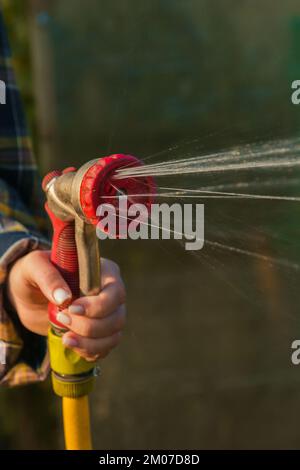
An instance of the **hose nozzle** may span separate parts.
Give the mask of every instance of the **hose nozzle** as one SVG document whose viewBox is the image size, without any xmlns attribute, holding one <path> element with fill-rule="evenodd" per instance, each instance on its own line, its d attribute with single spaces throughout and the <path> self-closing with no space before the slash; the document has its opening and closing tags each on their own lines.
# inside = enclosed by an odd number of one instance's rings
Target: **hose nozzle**
<svg viewBox="0 0 300 470">
<path fill-rule="evenodd" d="M 129 155 L 118 154 L 89 161 L 77 170 L 73 167 L 67 168 L 63 171 L 53 171 L 44 177 L 43 184 L 43 189 L 46 193 L 47 201 L 45 206 L 53 226 L 53 239 L 51 255 L 51 260 L 70 287 L 72 294 L 72 299 L 59 307 L 53 304 L 49 304 L 49 318 L 51 326 L 49 332 L 49 344 L 53 386 L 56 393 L 61 396 L 76 397 L 87 394 L 91 389 L 93 381 L 95 363 L 87 362 L 72 350 L 63 346 L 61 337 L 68 329 L 57 320 L 58 311 L 67 308 L 77 297 L 98 294 L 100 290 L 100 257 L 98 240 L 96 234 L 96 226 L 101 228 L 101 221 L 97 214 L 98 205 L 108 203 L 116 206 L 120 195 L 134 194 L 133 201 L 151 205 L 154 183 L 151 177 L 126 177 L 122 179 L 114 179 L 115 172 L 121 168 L 143 165 L 138 159 Z"/>
</svg>

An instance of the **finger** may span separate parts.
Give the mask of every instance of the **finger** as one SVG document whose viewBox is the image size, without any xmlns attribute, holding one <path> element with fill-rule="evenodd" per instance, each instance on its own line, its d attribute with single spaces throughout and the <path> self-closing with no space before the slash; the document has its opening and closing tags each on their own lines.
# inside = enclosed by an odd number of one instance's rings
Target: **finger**
<svg viewBox="0 0 300 470">
<path fill-rule="evenodd" d="M 29 283 L 40 289 L 41 291 L 49 301 L 57 305 L 61 305 L 72 298 L 72 294 L 68 285 L 59 272 L 52 263 L 50 259 L 50 252 L 38 250 L 31 253 L 31 257 L 24 257 L 24 264 L 25 276 Z"/>
<path fill-rule="evenodd" d="M 68 310 L 70 315 L 75 314 L 83 314 L 90 318 L 104 318 L 109 315 L 116 310 L 119 306 L 125 302 L 125 290 L 122 280 L 115 281 L 115 280 L 107 284 L 100 293 L 99 295 L 95 296 L 82 297 L 71 304 Z"/>
<path fill-rule="evenodd" d="M 110 336 L 105 338 L 86 338 L 75 334 L 71 332 L 67 332 L 63 337 L 63 343 L 65 346 L 73 349 L 81 355 L 81 356 L 86 357 L 98 355 L 102 357 L 105 355 L 107 355 L 110 350 L 119 344 L 122 335 L 120 331 Z"/>
<path fill-rule="evenodd" d="M 100 319 L 91 318 L 84 316 L 69 314 L 67 309 L 57 315 L 57 320 L 73 332 L 81 336 L 91 338 L 103 338 L 108 337 L 121 330 L 124 328 L 126 320 L 126 309 L 124 304 L 119 306 L 115 312 L 108 316 Z"/>
</svg>

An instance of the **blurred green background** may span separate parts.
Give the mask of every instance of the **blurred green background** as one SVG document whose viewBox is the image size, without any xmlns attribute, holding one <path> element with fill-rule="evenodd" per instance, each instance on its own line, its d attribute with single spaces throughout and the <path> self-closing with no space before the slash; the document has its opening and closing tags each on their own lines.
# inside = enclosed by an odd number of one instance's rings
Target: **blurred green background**
<svg viewBox="0 0 300 470">
<path fill-rule="evenodd" d="M 133 154 L 154 161 L 188 157 L 246 143 L 299 135 L 300 110 L 291 104 L 291 81 L 300 78 L 300 6 L 297 0 L 131 0 L 53 0 L 3 0 L 13 50 L 18 81 L 22 91 L 41 173 L 53 168 L 81 164 L 95 157 L 120 152 Z M 102 365 L 102 373 L 92 397 L 95 448 L 291 448 L 299 446 L 298 417 L 300 413 L 300 371 L 290 362 L 291 342 L 299 337 L 299 272 L 261 261 L 207 247 L 191 256 L 174 241 L 107 241 L 102 244 L 102 253 L 120 264 L 127 287 L 129 319 L 123 343 Z M 293 203 L 275 201 L 205 201 L 207 238 L 270 256 L 284 258 L 300 264 L 299 235 L 299 207 Z M 47 384 L 0 392 L 0 448 L 42 449 L 63 447 L 60 418 L 60 405 Z M 226 178 L 222 175 L 165 179 L 160 185 L 201 188 L 207 184 L 244 181 L 247 175 L 237 174 Z M 289 179 L 300 175 L 287 173 L 287 182 L 281 194 L 299 194 L 299 186 L 291 186 Z M 263 183 L 265 175 L 257 171 L 252 178 Z"/>
</svg>

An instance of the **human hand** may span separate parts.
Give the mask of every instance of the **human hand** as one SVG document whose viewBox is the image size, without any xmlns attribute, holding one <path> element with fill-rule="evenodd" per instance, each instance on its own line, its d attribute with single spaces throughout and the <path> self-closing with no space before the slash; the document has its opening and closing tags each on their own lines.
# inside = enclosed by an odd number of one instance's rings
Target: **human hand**
<svg viewBox="0 0 300 470">
<path fill-rule="evenodd" d="M 117 265 L 112 261 L 105 259 L 101 259 L 101 293 L 95 296 L 82 297 L 74 301 L 69 307 L 58 314 L 57 319 L 70 330 L 63 335 L 63 343 L 77 352 L 88 360 L 92 360 L 96 358 L 103 358 L 119 343 L 126 320 L 125 295 L 125 288 Z M 7 287 L 8 297 L 12 305 L 17 312 L 21 322 L 28 330 L 41 335 L 46 335 L 49 326 L 47 305 L 49 301 L 59 306 L 71 298 L 71 291 L 59 272 L 50 261 L 50 251 L 35 250 L 29 253 L 16 261 L 11 268 L 8 276 Z"/>
</svg>

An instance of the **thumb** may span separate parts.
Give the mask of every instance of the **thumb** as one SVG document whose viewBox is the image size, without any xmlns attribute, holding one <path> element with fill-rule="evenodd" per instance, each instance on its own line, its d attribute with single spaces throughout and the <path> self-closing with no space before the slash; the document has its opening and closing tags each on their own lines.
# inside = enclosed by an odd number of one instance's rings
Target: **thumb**
<svg viewBox="0 0 300 470">
<path fill-rule="evenodd" d="M 44 251 L 38 250 L 33 252 L 28 256 L 24 257 L 24 264 L 23 268 L 25 271 L 25 276 L 29 283 L 39 288 L 40 290 L 49 301 L 59 306 L 63 305 L 65 302 L 70 301 L 72 297 L 72 293 L 68 285 L 56 267 L 52 263 L 50 259 L 50 251 Z"/>
</svg>

